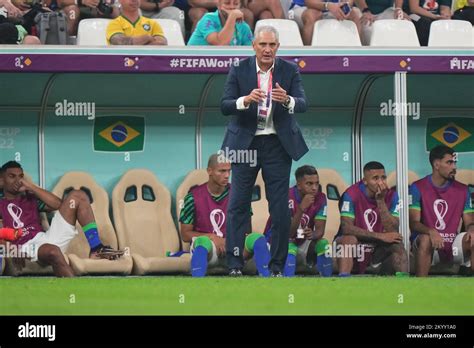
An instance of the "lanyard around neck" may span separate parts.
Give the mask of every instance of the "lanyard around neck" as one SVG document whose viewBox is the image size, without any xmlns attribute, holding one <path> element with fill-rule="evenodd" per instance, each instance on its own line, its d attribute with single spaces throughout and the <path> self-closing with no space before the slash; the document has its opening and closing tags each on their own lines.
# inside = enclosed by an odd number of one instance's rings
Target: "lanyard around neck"
<svg viewBox="0 0 474 348">
<path fill-rule="evenodd" d="M 267 87 L 266 106 L 266 108 L 269 108 L 271 102 L 272 92 L 272 86 L 273 74 L 271 69 L 268 73 L 270 74 Z M 262 89 L 261 80 L 261 73 L 259 72 L 257 73 L 258 81 L 258 88 L 261 89 Z"/>
</svg>

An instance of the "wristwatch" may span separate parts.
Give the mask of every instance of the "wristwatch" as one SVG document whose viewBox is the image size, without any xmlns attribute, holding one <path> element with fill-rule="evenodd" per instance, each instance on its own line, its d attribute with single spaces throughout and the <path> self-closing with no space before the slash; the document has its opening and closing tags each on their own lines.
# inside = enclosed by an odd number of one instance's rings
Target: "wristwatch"
<svg viewBox="0 0 474 348">
<path fill-rule="evenodd" d="M 287 96 L 287 98 L 285 102 L 284 101 L 283 106 L 288 108 L 291 101 L 291 100 L 290 96 Z"/>
</svg>

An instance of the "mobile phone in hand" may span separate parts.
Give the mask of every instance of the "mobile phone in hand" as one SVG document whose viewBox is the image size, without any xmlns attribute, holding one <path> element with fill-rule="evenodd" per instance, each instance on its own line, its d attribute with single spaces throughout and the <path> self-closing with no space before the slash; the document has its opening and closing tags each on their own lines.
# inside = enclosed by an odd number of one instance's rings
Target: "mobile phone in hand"
<svg viewBox="0 0 474 348">
<path fill-rule="evenodd" d="M 351 12 L 351 8 L 348 3 L 344 3 L 341 7 L 342 10 L 345 15 L 347 15 Z"/>
</svg>

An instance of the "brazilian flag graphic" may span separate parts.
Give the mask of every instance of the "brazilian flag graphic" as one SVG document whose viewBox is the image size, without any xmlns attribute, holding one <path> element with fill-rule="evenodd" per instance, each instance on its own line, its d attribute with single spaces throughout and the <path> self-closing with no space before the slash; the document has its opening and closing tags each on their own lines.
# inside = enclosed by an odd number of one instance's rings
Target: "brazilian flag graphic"
<svg viewBox="0 0 474 348">
<path fill-rule="evenodd" d="M 474 117 L 443 117 L 439 118 L 432 118 L 428 119 L 426 131 L 426 150 L 429 151 L 434 147 L 442 144 L 451 147 L 456 152 L 474 152 Z"/>
<path fill-rule="evenodd" d="M 105 116 L 101 117 L 96 117 L 94 121 L 94 137 L 93 141 L 94 145 L 94 151 L 109 152 L 126 152 L 143 151 L 145 135 L 145 122 L 144 117 L 116 116 Z"/>
</svg>

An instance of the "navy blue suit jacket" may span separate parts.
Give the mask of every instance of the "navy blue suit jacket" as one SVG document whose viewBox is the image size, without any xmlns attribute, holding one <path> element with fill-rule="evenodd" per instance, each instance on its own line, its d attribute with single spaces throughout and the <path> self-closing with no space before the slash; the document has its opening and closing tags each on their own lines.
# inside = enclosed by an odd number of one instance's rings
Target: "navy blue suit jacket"
<svg viewBox="0 0 474 348">
<path fill-rule="evenodd" d="M 257 104 L 252 102 L 248 110 L 237 111 L 236 102 L 238 98 L 250 94 L 253 89 L 258 88 L 256 66 L 256 56 L 240 60 L 239 66 L 232 66 L 227 78 L 221 103 L 221 111 L 226 116 L 231 115 L 224 139 L 222 149 L 237 150 L 244 150 L 248 149 L 255 135 L 257 128 Z M 293 160 L 298 160 L 308 151 L 307 147 L 295 118 L 290 112 L 279 103 L 273 102 L 272 106 L 273 114 L 273 123 L 280 141 L 284 148 Z M 287 93 L 295 99 L 294 113 L 301 113 L 307 110 L 306 98 L 302 83 L 301 77 L 295 64 L 276 57 L 273 75 L 273 89 L 277 82 Z"/>
</svg>

